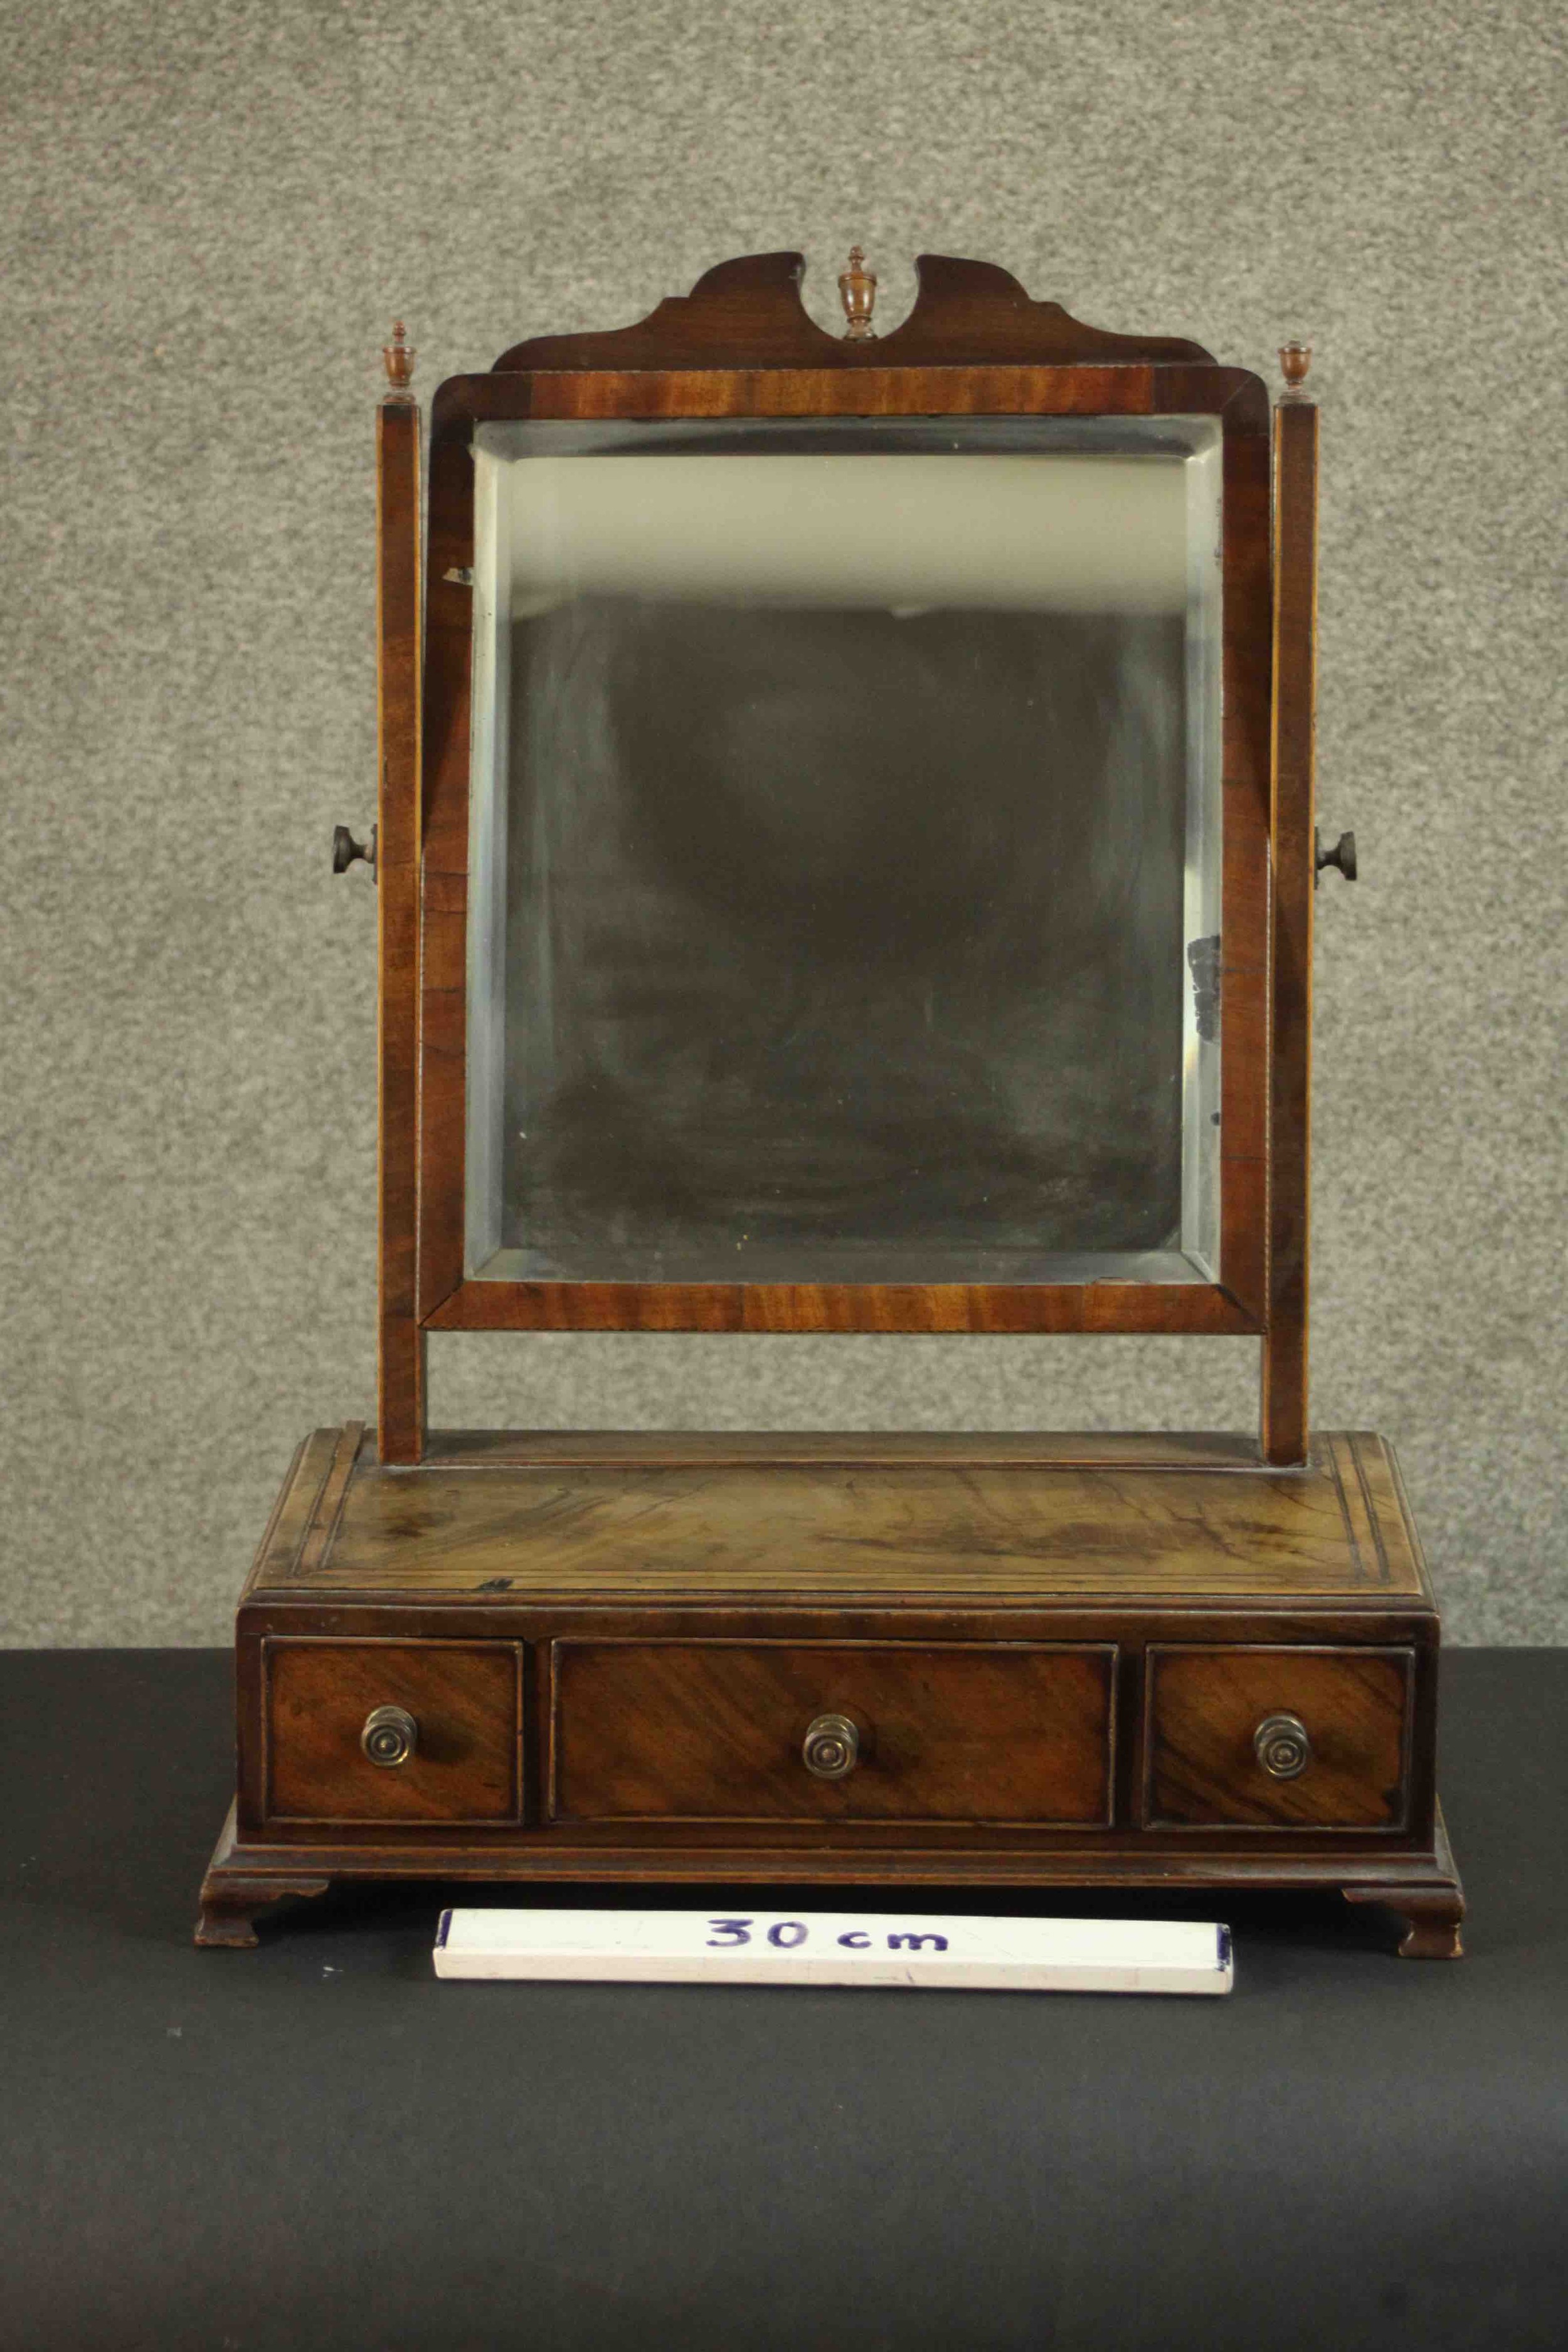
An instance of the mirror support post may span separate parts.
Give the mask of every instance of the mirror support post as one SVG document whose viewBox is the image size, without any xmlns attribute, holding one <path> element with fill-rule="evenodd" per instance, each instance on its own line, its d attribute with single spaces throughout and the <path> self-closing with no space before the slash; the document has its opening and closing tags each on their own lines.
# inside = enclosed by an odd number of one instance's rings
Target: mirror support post
<svg viewBox="0 0 1568 2352">
<path fill-rule="evenodd" d="M 1261 1449 L 1265 1462 L 1283 1465 L 1304 1461 L 1308 1449 L 1310 1109 L 1314 883 L 1314 784 L 1319 439 L 1317 409 L 1301 390 L 1310 357 L 1310 346 L 1290 342 L 1279 354 L 1288 386 L 1276 409 L 1274 442 L 1274 606 L 1271 769 L 1271 866 L 1268 1320 L 1262 1346 Z"/>
<path fill-rule="evenodd" d="M 416 1259 L 418 958 L 421 819 L 420 745 L 422 712 L 421 432 L 419 407 L 410 388 L 415 357 L 399 321 L 383 355 L 389 383 L 378 408 L 376 435 L 378 751 L 378 1437 L 382 1463 L 412 1464 L 422 1456 L 425 1431 L 425 1335 L 417 1320 Z"/>
</svg>

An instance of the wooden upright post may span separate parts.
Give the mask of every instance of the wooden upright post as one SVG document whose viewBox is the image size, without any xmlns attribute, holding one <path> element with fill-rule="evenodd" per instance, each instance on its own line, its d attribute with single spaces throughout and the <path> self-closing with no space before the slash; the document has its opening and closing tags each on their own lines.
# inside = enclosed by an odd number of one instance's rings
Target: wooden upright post
<svg viewBox="0 0 1568 2352">
<path fill-rule="evenodd" d="M 1315 887 L 1314 767 L 1317 611 L 1318 410 L 1301 390 L 1310 360 L 1310 347 L 1290 342 L 1280 351 L 1287 388 L 1276 410 L 1274 451 L 1274 598 L 1271 838 L 1272 844 L 1271 1000 L 1268 1324 L 1262 1349 L 1261 1436 L 1264 1461 L 1282 1465 L 1304 1461 L 1308 1447 L 1310 1119 L 1313 921 Z"/>
<path fill-rule="evenodd" d="M 425 1338 L 416 1313 L 417 1049 L 422 644 L 420 417 L 411 385 L 415 356 L 399 320 L 383 354 L 389 383 L 377 415 L 378 878 L 378 1349 L 379 1454 L 384 1465 L 419 1461 L 425 1432 Z"/>
</svg>

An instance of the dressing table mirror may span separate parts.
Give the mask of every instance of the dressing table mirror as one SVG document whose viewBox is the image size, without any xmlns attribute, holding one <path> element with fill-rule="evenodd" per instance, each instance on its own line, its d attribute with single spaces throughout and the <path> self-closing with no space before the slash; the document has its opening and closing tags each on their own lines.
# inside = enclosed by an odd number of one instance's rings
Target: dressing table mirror
<svg viewBox="0 0 1568 2352">
<path fill-rule="evenodd" d="M 1354 841 L 1320 845 L 1313 813 L 1317 425 L 1303 345 L 1285 347 L 1283 398 L 1192 342 L 1087 328 L 992 265 L 925 256 L 910 317 L 883 334 L 859 249 L 841 276 L 842 336 L 806 314 L 795 254 L 731 261 L 624 331 L 537 338 L 435 394 L 426 467 L 407 341 L 395 330 L 378 424 L 380 805 L 364 845 L 339 827 L 334 862 L 374 866 L 379 922 L 379 1421 L 309 1436 L 286 1481 L 238 1609 L 237 1801 L 203 1888 L 199 1942 L 247 1945 L 267 1906 L 345 1878 L 914 1886 L 1333 1889 L 1400 1914 L 1405 1953 L 1457 1956 L 1463 1906 L 1434 1790 L 1438 1617 L 1392 1454 L 1377 1436 L 1310 1433 L 1307 1419 L 1308 1116 L 1312 898 L 1323 864 L 1354 878 Z M 425 1424 L 426 1335 L 475 1329 L 842 1333 L 1254 1335 L 1263 1369 L 1257 1435 L 433 1433 Z"/>
</svg>

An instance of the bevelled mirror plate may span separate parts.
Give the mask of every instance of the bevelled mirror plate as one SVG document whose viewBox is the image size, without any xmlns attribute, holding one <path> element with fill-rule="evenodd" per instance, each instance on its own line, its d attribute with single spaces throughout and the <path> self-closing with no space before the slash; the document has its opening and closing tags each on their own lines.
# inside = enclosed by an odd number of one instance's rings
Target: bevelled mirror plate
<svg viewBox="0 0 1568 2352">
<path fill-rule="evenodd" d="M 475 630 L 468 1005 L 467 1265 L 474 1278 L 536 1281 L 988 1283 L 1213 1280 L 1218 1241 L 1220 793 L 1220 429 L 1211 418 L 1163 416 L 481 425 L 476 431 Z"/>
</svg>

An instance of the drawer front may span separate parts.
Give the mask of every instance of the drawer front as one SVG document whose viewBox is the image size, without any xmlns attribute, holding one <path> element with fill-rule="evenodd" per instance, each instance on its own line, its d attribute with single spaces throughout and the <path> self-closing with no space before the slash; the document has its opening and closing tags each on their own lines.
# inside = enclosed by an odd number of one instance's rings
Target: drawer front
<svg viewBox="0 0 1568 2352">
<path fill-rule="evenodd" d="M 553 1821 L 997 1822 L 1103 1827 L 1110 1821 L 1115 1664 L 1114 1646 L 821 1644 L 785 1643 L 558 1642 L 553 1644 L 548 1813 Z M 822 1778 L 808 1769 L 803 1750 L 815 1722 L 827 1716 L 849 1719 L 859 1748 L 844 1777 Z"/>
<path fill-rule="evenodd" d="M 264 1645 L 264 1702 L 267 1738 L 267 1813 L 269 1820 L 350 1823 L 480 1823 L 515 1821 L 520 1815 L 521 1644 L 513 1643 L 418 1643 L 271 1638 Z M 411 1750 L 402 1761 L 377 1764 L 362 1745 L 367 1722 L 377 1709 L 395 1710 L 414 1725 Z M 387 1738 L 395 1753 L 405 1736 L 405 1726 L 394 1716 Z"/>
<path fill-rule="evenodd" d="M 1152 1647 L 1149 1653 L 1144 1820 L 1146 1826 L 1396 1830 L 1405 1826 L 1408 1811 L 1409 1738 L 1415 1653 L 1410 1649 L 1342 1650 L 1260 1647 Z"/>
</svg>

